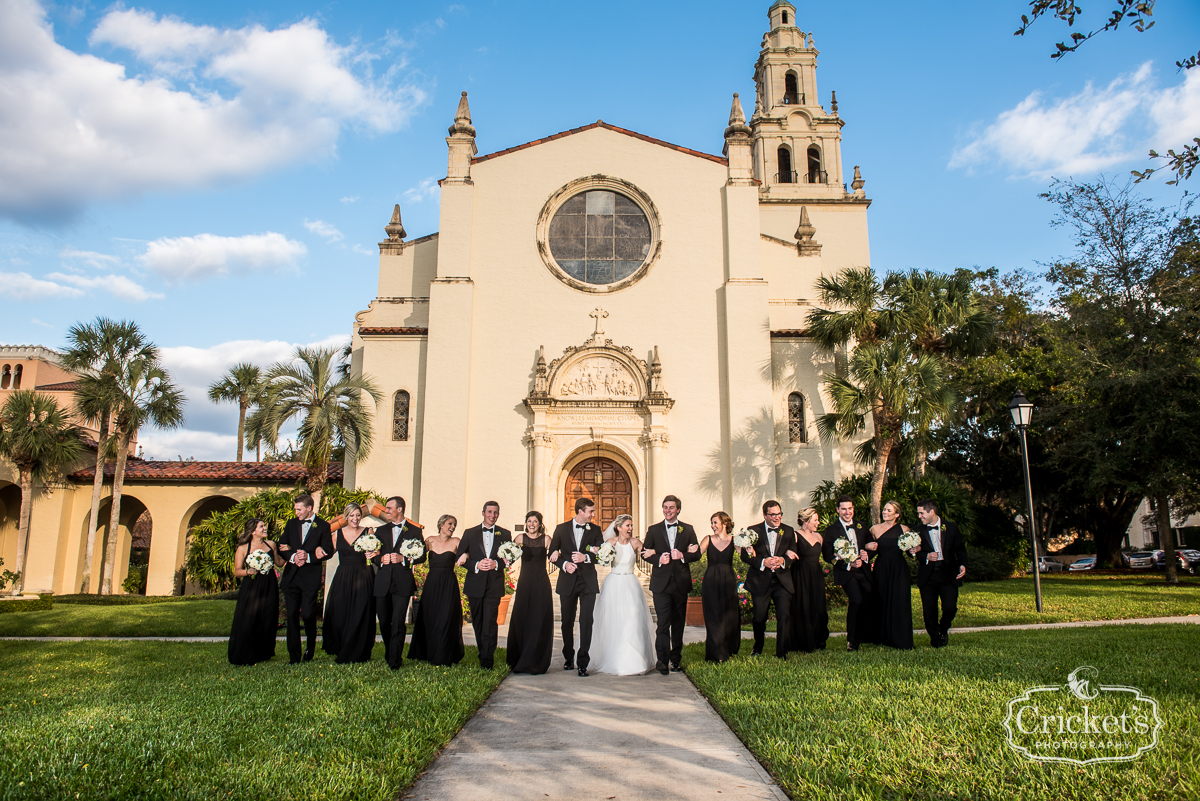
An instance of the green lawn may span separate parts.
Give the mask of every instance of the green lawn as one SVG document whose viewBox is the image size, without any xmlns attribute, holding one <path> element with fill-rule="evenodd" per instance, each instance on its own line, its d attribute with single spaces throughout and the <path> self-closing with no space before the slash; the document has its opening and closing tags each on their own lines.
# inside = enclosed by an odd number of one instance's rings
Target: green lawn
<svg viewBox="0 0 1200 801">
<path fill-rule="evenodd" d="M 836 648 L 810 655 L 791 654 L 786 662 L 769 657 L 749 659 L 750 642 L 744 641 L 741 656 L 721 665 L 703 662 L 703 645 L 687 646 L 683 661 L 688 676 L 794 799 L 960 798 L 983 799 L 1167 799 L 1200 798 L 1200 662 L 1200 627 L 1192 625 L 1152 625 L 1045 631 L 991 632 L 953 635 L 950 648 L 899 652 L 870 645 L 853 654 Z M 1068 673 L 1083 664 L 1097 667 L 1100 683 L 1133 685 L 1157 700 L 1163 724 L 1159 746 L 1134 762 L 1082 766 L 1033 762 L 1008 748 L 1002 726 L 1008 700 L 1032 686 L 1064 683 Z"/>
<path fill-rule="evenodd" d="M 56 604 L 50 610 L 0 615 L 0 636 L 84 636 L 107 637 L 164 636 L 229 636 L 236 601 L 228 600 L 109 606 L 65 604 Z"/>
<path fill-rule="evenodd" d="M 380 644 L 371 663 L 339 666 L 322 653 L 312 662 L 289 668 L 282 643 L 274 661 L 249 668 L 228 665 L 225 644 L 143 643 L 51 643 L 11 642 L 0 648 L 0 720 L 0 798 L 179 799 L 393 799 L 415 779 L 508 673 L 500 650 L 494 672 L 479 670 L 473 647 L 461 665 L 443 669 L 409 661 L 396 674 L 387 668 Z"/>
<path fill-rule="evenodd" d="M 1117 576 L 1042 576 L 1043 614 L 1036 613 L 1032 577 L 991 582 L 965 583 L 960 589 L 955 627 L 965 627 L 1177 616 L 1200 614 L 1200 579 L 1188 577 L 1175 587 L 1165 586 L 1160 573 Z M 831 631 L 845 631 L 846 607 L 831 607 L 829 611 Z M 919 591 L 914 584 L 912 591 L 913 629 L 924 629 Z"/>
</svg>

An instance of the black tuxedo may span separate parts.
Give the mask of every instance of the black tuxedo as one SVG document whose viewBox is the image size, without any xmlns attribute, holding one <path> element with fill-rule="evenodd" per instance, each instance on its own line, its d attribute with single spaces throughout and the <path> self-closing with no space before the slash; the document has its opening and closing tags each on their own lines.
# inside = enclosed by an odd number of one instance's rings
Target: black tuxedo
<svg viewBox="0 0 1200 801">
<path fill-rule="evenodd" d="M 689 546 L 699 544 L 692 525 L 678 521 L 674 548 L 683 554 L 683 559 L 673 559 L 665 566 L 659 564 L 660 555 L 672 551 L 664 520 L 649 527 L 643 541 L 643 548 L 653 550 L 650 586 L 657 618 L 655 649 L 658 663 L 678 665 L 681 659 L 687 600 L 692 584 L 689 563 L 699 560 L 702 556 L 698 549 L 694 554 L 688 551 Z"/>
<path fill-rule="evenodd" d="M 551 539 L 548 553 L 559 552 L 559 557 L 555 563 L 560 572 L 556 584 L 556 593 L 560 596 L 561 626 L 564 659 L 568 665 L 573 663 L 582 668 L 586 668 L 590 661 L 589 649 L 591 644 L 595 598 L 599 591 L 594 554 L 588 549 L 599 548 L 603 543 L 602 533 L 597 525 L 589 523 L 582 533 L 577 547 L 573 519 L 556 526 Z M 569 573 L 563 568 L 577 551 L 585 556 L 585 561 L 576 564 L 575 573 Z M 580 640 L 577 660 L 574 645 L 574 626 L 578 610 L 580 629 Z"/>
<path fill-rule="evenodd" d="M 823 531 L 823 545 L 822 554 L 825 561 L 831 564 L 833 580 L 845 590 L 848 599 L 847 622 L 847 641 L 849 645 L 858 645 L 858 619 L 860 613 L 871 597 L 872 582 L 869 562 L 864 560 L 863 564 L 858 568 L 851 567 L 837 557 L 834 548 L 834 543 L 838 539 L 847 535 L 841 519 L 837 518 Z M 853 525 L 859 552 L 866 550 L 864 545 L 872 539 L 868 528 L 854 521 Z"/>
<path fill-rule="evenodd" d="M 481 666 L 485 668 L 492 668 L 498 637 L 498 626 L 497 619 L 500 599 L 504 594 L 506 578 L 504 564 L 496 555 L 501 544 L 512 541 L 511 533 L 502 527 L 494 526 L 491 550 L 485 549 L 483 525 L 477 525 L 466 530 L 461 537 L 457 552 L 459 556 L 467 555 L 465 566 L 467 573 L 462 589 L 467 597 Z M 500 562 L 496 569 L 488 571 L 476 571 L 477 564 L 484 559 L 490 559 Z"/>
<path fill-rule="evenodd" d="M 754 654 L 761 654 L 765 643 L 765 627 L 770 611 L 770 605 L 774 603 L 777 624 L 776 631 L 776 655 L 781 658 L 785 657 L 790 646 L 791 612 L 794 590 L 790 568 L 791 561 L 786 555 L 788 550 L 794 550 L 796 541 L 794 529 L 786 524 L 780 526 L 774 551 L 770 550 L 765 521 L 748 527 L 759 535 L 749 557 L 744 550 L 740 557 L 749 567 L 744 585 L 751 596 L 753 608 Z M 784 566 L 774 571 L 762 570 L 763 560 L 770 556 L 783 556 Z"/>
<path fill-rule="evenodd" d="M 401 666 L 406 635 L 406 620 L 409 606 L 417 585 L 412 572 L 412 565 L 424 563 L 427 557 L 425 552 L 411 563 L 399 562 L 385 565 L 381 564 L 383 555 L 398 553 L 398 545 L 406 540 L 415 540 L 424 545 L 423 533 L 419 527 L 406 520 L 399 525 L 388 523 L 375 530 L 375 535 L 381 542 L 380 554 L 372 561 L 376 567 L 374 594 L 378 599 L 376 606 L 380 630 L 384 641 L 386 658 L 390 667 L 397 669 Z M 395 539 L 399 530 L 399 540 Z"/>
<path fill-rule="evenodd" d="M 930 527 L 923 525 L 918 528 L 921 538 L 921 546 L 917 554 L 918 566 L 917 584 L 921 595 L 923 616 L 926 628 L 935 647 L 944 643 L 950 626 L 957 610 L 958 587 L 963 583 L 957 576 L 961 568 L 966 567 L 967 556 L 963 540 L 956 523 L 943 519 L 939 519 L 942 559 L 930 562 L 927 557 L 935 551 L 930 534 Z M 938 607 L 939 598 L 941 602 L 941 614 L 939 620 Z"/>
<path fill-rule="evenodd" d="M 315 650 L 317 599 L 323 576 L 322 562 L 334 554 L 334 548 L 330 523 L 316 516 L 306 536 L 302 536 L 303 523 L 295 517 L 287 522 L 279 541 L 280 556 L 287 561 L 280 583 L 280 589 L 284 596 L 287 619 L 287 644 L 290 663 L 301 662 L 300 622 L 304 623 L 306 642 L 303 657 L 310 660 Z M 308 554 L 308 562 L 300 568 L 291 561 L 294 555 L 302 550 Z M 315 555 L 318 548 L 322 548 L 326 556 L 321 560 Z"/>
</svg>

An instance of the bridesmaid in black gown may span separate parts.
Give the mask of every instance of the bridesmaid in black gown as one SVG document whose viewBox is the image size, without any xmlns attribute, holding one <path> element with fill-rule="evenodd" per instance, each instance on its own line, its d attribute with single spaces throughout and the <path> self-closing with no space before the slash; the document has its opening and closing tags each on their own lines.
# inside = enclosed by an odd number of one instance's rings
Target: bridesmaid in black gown
<svg viewBox="0 0 1200 801">
<path fill-rule="evenodd" d="M 333 534 L 335 548 L 339 558 L 338 567 L 330 585 L 325 608 L 321 647 L 328 653 L 335 655 L 338 664 L 365 662 L 370 660 L 375 643 L 376 627 L 374 576 L 368 560 L 378 554 L 355 551 L 354 544 L 358 538 L 370 530 L 360 526 L 363 515 L 361 507 L 353 502 L 345 507 L 346 526 Z"/>
<path fill-rule="evenodd" d="M 909 651 L 913 646 L 913 627 L 911 603 L 911 580 L 908 563 L 898 544 L 899 537 L 910 530 L 900 522 L 901 508 L 896 501 L 888 501 L 881 510 L 883 522 L 871 527 L 870 531 L 874 541 L 867 543 L 864 548 L 877 554 L 872 567 L 873 591 L 871 607 L 866 621 L 871 632 L 870 639 L 863 640 Z"/>
<path fill-rule="evenodd" d="M 554 612 L 552 591 L 547 571 L 547 552 L 548 540 L 545 534 L 542 513 L 532 510 L 527 515 L 524 534 L 514 534 L 513 541 L 522 547 L 521 567 L 511 611 L 507 640 L 507 664 L 514 673 L 543 674 L 547 672 L 552 657 Z"/>
<path fill-rule="evenodd" d="M 731 542 L 734 523 L 728 514 L 721 511 L 712 515 L 709 522 L 713 533 L 701 539 L 698 547 L 707 557 L 707 568 L 702 581 L 701 592 L 706 632 L 705 661 L 722 662 L 739 653 L 741 642 L 740 615 L 737 577 L 733 567 L 733 558 L 736 550 Z"/>
<path fill-rule="evenodd" d="M 825 589 L 825 574 L 820 559 L 823 548 L 823 539 L 818 530 L 819 517 L 815 509 L 810 507 L 798 513 L 796 547 L 793 558 L 792 572 L 795 591 L 792 612 L 794 649 L 807 653 L 825 649 L 829 633 Z"/>
<path fill-rule="evenodd" d="M 463 617 L 458 581 L 454 570 L 459 539 L 452 536 L 458 522 L 452 515 L 444 515 L 437 521 L 438 533 L 426 541 L 428 572 L 422 588 L 417 610 L 413 633 L 408 652 L 408 658 L 425 661 L 438 666 L 453 665 L 462 660 L 465 651 L 462 637 Z"/>
<path fill-rule="evenodd" d="M 283 562 L 278 555 L 276 543 L 266 540 L 267 530 L 266 523 L 261 519 L 255 518 L 248 521 L 235 553 L 235 576 L 241 578 L 228 647 L 228 659 L 232 665 L 250 665 L 271 659 L 275 655 L 278 616 L 278 582 L 274 569 L 262 574 L 246 567 L 245 558 L 256 550 L 270 553 L 275 567 L 282 566 Z"/>
</svg>

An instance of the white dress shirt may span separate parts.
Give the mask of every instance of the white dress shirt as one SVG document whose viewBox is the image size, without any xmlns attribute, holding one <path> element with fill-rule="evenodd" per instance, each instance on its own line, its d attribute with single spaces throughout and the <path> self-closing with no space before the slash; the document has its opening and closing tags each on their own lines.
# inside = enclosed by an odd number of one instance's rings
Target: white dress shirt
<svg viewBox="0 0 1200 801">
<path fill-rule="evenodd" d="M 779 530 L 768 527 L 766 529 L 766 534 L 769 548 L 769 552 L 768 556 L 774 556 L 775 554 L 776 546 Z M 764 561 L 761 566 L 760 570 L 771 570 L 771 568 L 767 567 Z"/>
<path fill-rule="evenodd" d="M 935 552 L 939 561 L 942 557 L 941 528 L 941 522 L 939 517 L 930 527 L 928 533 Z"/>
</svg>

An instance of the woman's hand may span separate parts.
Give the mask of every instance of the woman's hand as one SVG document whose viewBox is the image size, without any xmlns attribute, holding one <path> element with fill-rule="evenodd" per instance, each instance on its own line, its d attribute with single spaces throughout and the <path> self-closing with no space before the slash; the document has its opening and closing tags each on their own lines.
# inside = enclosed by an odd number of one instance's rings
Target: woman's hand
<svg viewBox="0 0 1200 801">
<path fill-rule="evenodd" d="M 864 545 L 865 550 L 872 551 L 877 550 L 878 546 L 876 542 L 869 542 Z"/>
<path fill-rule="evenodd" d="M 372 551 L 364 553 L 368 560 L 372 560 L 379 556 L 380 552 L 378 551 Z"/>
<path fill-rule="evenodd" d="M 789 560 L 795 561 L 799 559 L 798 555 L 794 552 L 789 549 L 786 553 Z"/>
<path fill-rule="evenodd" d="M 688 546 L 688 553 L 697 553 L 700 549 L 698 544 L 694 543 Z"/>
</svg>

